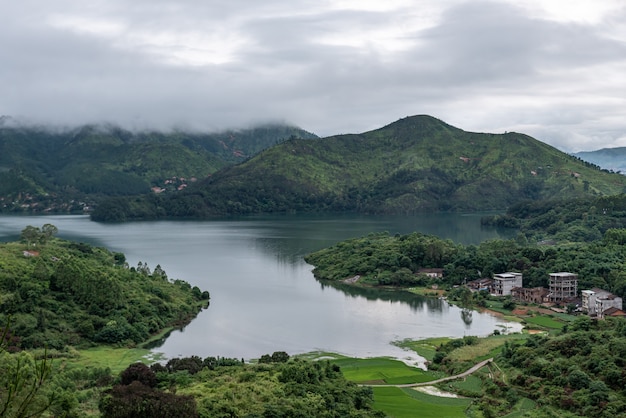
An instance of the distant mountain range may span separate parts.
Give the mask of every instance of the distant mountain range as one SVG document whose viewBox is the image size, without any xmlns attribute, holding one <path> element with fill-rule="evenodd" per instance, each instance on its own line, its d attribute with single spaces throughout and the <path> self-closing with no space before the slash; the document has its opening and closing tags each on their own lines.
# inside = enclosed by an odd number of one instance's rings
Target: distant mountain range
<svg viewBox="0 0 626 418">
<path fill-rule="evenodd" d="M 93 220 L 108 221 L 170 217 L 190 217 L 199 218 L 218 215 L 272 212 L 347 211 L 369 213 L 416 213 L 426 211 L 468 211 L 504 209 L 519 201 L 619 194 L 626 190 L 626 177 L 609 172 L 521 133 L 492 134 L 466 132 L 432 117 L 421 115 L 402 119 L 376 130 L 359 134 L 334 136 L 313 140 L 292 138 L 262 151 L 254 157 L 239 164 L 228 166 L 174 194 L 148 194 L 139 199 L 116 198 L 102 202 L 92 213 Z"/>
<path fill-rule="evenodd" d="M 202 179 L 224 167 L 242 162 L 261 151 L 291 138 L 318 138 L 312 134 L 296 127 L 283 125 L 269 125 L 246 129 L 213 133 L 169 132 L 131 132 L 112 125 L 88 125 L 66 130 L 20 125 L 3 116 L 0 120 L 0 211 L 51 212 L 72 212 L 88 210 L 104 198 L 111 196 L 125 196 L 172 192 L 183 189 L 198 179 Z"/>
<path fill-rule="evenodd" d="M 592 163 L 604 169 L 611 170 L 615 172 L 619 172 L 626 175 L 626 147 L 618 147 L 616 148 L 606 148 L 594 151 L 588 151 L 575 153 L 573 155 L 578 157 L 585 161 Z"/>
</svg>

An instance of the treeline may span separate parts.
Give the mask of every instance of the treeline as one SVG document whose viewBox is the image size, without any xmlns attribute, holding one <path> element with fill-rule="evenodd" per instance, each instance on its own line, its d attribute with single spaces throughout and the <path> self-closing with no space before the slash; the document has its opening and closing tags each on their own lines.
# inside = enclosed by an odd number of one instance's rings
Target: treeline
<svg viewBox="0 0 626 418">
<path fill-rule="evenodd" d="M 605 232 L 603 239 L 588 243 L 568 243 L 560 245 L 543 245 L 529 244 L 523 235 L 516 239 L 487 241 L 477 245 L 461 245 L 432 236 L 419 233 L 392 236 L 387 233 L 371 234 L 367 236 L 344 241 L 306 256 L 304 260 L 314 266 L 313 274 L 320 280 L 341 281 L 359 276 L 359 282 L 372 285 L 399 286 L 424 286 L 432 284 L 448 287 L 483 277 L 491 277 L 497 273 L 515 271 L 523 273 L 524 287 L 547 287 L 550 272 L 568 271 L 579 275 L 579 288 L 600 287 L 626 298 L 626 229 L 610 229 Z M 434 279 L 418 273 L 421 268 L 443 268 L 443 279 Z"/>
<path fill-rule="evenodd" d="M 68 346 L 85 346 L 91 344 L 137 344 L 168 327 L 186 324 L 209 302 L 209 293 L 184 281 L 170 279 L 159 265 L 152 270 L 141 261 L 136 268 L 128 266 L 123 254 L 111 252 L 103 248 L 52 238 L 45 233 L 57 230 L 52 226 L 44 226 L 43 230 L 28 226 L 22 233 L 23 242 L 0 244 L 0 292 L 2 299 L 0 306 L 0 323 L 9 323 L 14 346 L 21 349 L 43 347 L 60 350 Z M 37 233 L 48 236 L 45 242 L 37 237 Z"/>
</svg>

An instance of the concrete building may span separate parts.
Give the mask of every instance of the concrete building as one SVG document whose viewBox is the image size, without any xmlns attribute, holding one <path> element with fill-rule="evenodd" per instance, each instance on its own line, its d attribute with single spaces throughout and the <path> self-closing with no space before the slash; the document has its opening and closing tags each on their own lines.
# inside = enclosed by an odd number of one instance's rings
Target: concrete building
<svg viewBox="0 0 626 418">
<path fill-rule="evenodd" d="M 520 302 L 532 303 L 537 304 L 541 304 L 548 293 L 548 289 L 542 287 L 528 288 L 516 287 L 512 289 L 511 294 L 513 299 Z"/>
<path fill-rule="evenodd" d="M 588 290 L 581 290 L 581 310 L 586 313 L 590 316 L 597 316 L 596 303 L 596 299 L 609 296 L 611 293 L 605 290 L 597 288 L 593 288 Z"/>
<path fill-rule="evenodd" d="M 507 296 L 512 294 L 512 289 L 518 287 L 522 287 L 523 283 L 522 274 L 514 272 L 508 272 L 506 273 L 495 274 L 493 280 L 493 295 L 498 296 Z"/>
<path fill-rule="evenodd" d="M 609 309 L 614 308 L 619 309 L 617 310 L 622 310 L 622 298 L 612 294 L 608 294 L 610 295 L 596 298 L 596 306 L 595 310 L 598 318 L 604 318 L 605 314 Z"/>
<path fill-rule="evenodd" d="M 577 292 L 578 278 L 577 274 L 566 272 L 560 272 L 556 273 L 550 273 L 549 278 L 549 286 L 548 301 L 558 303 L 566 302 L 577 297 Z"/>
</svg>

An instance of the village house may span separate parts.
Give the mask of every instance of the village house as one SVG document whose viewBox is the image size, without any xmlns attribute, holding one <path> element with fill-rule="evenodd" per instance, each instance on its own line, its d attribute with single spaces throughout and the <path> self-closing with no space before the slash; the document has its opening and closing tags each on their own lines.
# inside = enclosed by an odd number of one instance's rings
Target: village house
<svg viewBox="0 0 626 418">
<path fill-rule="evenodd" d="M 547 301 L 557 303 L 561 303 L 571 301 L 577 297 L 578 278 L 577 274 L 566 272 L 559 272 L 557 273 L 550 273 L 549 278 L 549 292 L 547 296 Z"/>
<path fill-rule="evenodd" d="M 548 293 L 548 289 L 541 287 L 528 288 L 518 287 L 514 287 L 511 291 L 512 298 L 517 301 L 527 303 L 541 304 Z"/>
<path fill-rule="evenodd" d="M 612 307 L 607 309 L 602 313 L 602 317 L 619 317 L 623 318 L 626 317 L 626 312 L 625 312 L 621 309 L 619 309 L 615 307 Z"/>
<path fill-rule="evenodd" d="M 495 296 L 507 296 L 511 295 L 512 289 L 516 287 L 522 287 L 523 283 L 522 274 L 514 272 L 503 273 L 495 274 L 493 278 L 493 283 L 492 294 Z"/>
<path fill-rule="evenodd" d="M 594 288 L 590 289 L 581 291 L 581 311 L 591 316 L 597 316 L 596 305 L 596 300 L 611 295 L 611 293 L 605 290 L 598 288 Z"/>
<path fill-rule="evenodd" d="M 482 291 L 486 291 L 490 293 L 492 292 L 492 290 L 493 280 L 488 278 L 483 278 L 475 280 L 465 283 L 465 285 L 472 291 L 476 291 L 474 292 Z"/>
<path fill-rule="evenodd" d="M 439 278 L 439 279 L 443 278 L 443 269 L 441 268 L 420 268 L 417 273 L 418 274 L 423 274 L 431 278 Z"/>
<path fill-rule="evenodd" d="M 600 319 L 605 317 L 608 310 L 614 308 L 622 311 L 622 298 L 612 294 L 597 298 L 596 299 L 596 308 L 595 308 L 597 316 Z"/>
</svg>

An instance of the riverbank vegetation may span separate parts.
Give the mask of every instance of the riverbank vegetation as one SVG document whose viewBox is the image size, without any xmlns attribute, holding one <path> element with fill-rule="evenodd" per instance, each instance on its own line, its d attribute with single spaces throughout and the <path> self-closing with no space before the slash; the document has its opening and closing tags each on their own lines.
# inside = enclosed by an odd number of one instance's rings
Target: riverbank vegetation
<svg viewBox="0 0 626 418">
<path fill-rule="evenodd" d="M 95 344 L 120 344 L 126 346 L 136 345 L 168 327 L 181 326 L 194 317 L 209 301 L 209 293 L 178 279 L 169 279 L 165 271 L 157 265 L 152 272 L 149 266 L 141 262 L 135 267 L 129 267 L 123 254 L 111 252 L 106 249 L 86 244 L 51 238 L 46 226 L 41 229 L 32 226 L 24 229 L 21 242 L 0 244 L 0 293 L 2 300 L 0 312 L 0 323 L 11 322 L 12 345 L 19 349 L 46 347 L 51 350 L 64 350 L 67 346 L 86 347 Z"/>
<path fill-rule="evenodd" d="M 602 239 L 591 242 L 566 242 L 554 245 L 540 245 L 517 239 L 488 241 L 475 245 L 462 245 L 433 236 L 416 233 L 393 236 L 387 233 L 378 233 L 344 241 L 306 256 L 305 260 L 314 266 L 314 276 L 324 282 L 349 283 L 373 286 L 416 287 L 435 287 L 448 290 L 473 280 L 509 271 L 518 271 L 523 273 L 525 287 L 547 287 L 550 272 L 570 271 L 579 275 L 579 288 L 597 287 L 608 290 L 621 297 L 626 297 L 626 246 L 614 237 L 626 234 L 626 229 L 608 229 Z M 443 278 L 433 278 L 419 272 L 423 268 L 440 268 L 443 273 Z"/>
<path fill-rule="evenodd" d="M 21 242 L 0 243 L 0 417 L 38 416 L 40 411 L 49 411 L 56 416 L 71 416 L 80 403 L 86 411 L 98 400 L 100 388 L 111 383 L 112 354 L 107 352 L 107 362 L 87 361 L 88 366 L 81 366 L 81 351 L 97 346 L 102 352 L 104 347 L 117 348 L 122 357 L 120 361 L 125 368 L 131 359 L 145 355 L 146 349 L 134 355 L 129 349 L 170 328 L 184 325 L 209 303 L 209 293 L 180 280 L 169 279 L 159 265 L 152 270 L 141 261 L 137 267 L 128 267 L 124 254 L 111 252 L 103 248 L 54 238 L 57 228 L 47 223 L 42 228 L 29 226 L 23 230 Z"/>
</svg>

